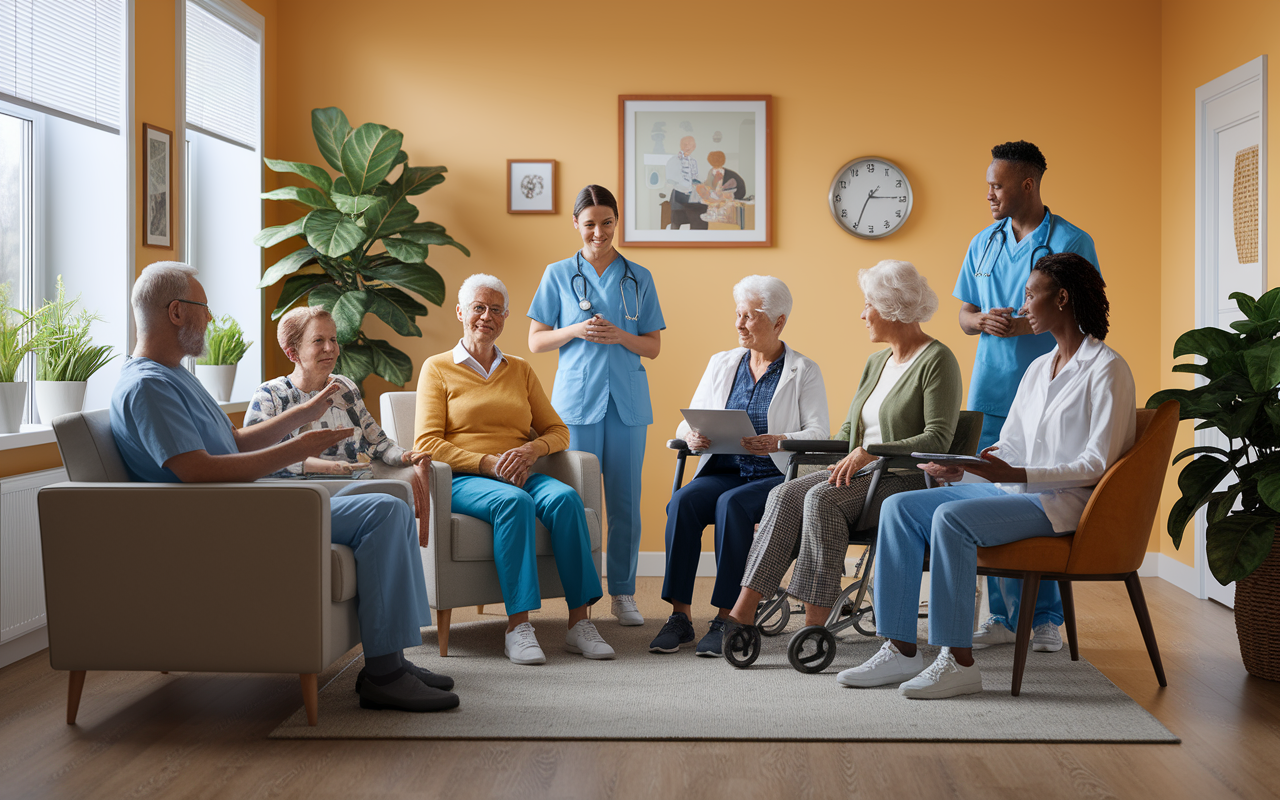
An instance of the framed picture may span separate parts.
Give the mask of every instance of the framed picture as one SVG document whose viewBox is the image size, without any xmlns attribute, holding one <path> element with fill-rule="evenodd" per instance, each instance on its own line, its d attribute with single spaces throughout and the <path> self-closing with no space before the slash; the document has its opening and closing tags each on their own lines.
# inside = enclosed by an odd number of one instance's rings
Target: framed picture
<svg viewBox="0 0 1280 800">
<path fill-rule="evenodd" d="M 556 161 L 541 159 L 508 159 L 507 163 L 508 213 L 556 214 L 557 210 L 556 197 Z"/>
<path fill-rule="evenodd" d="M 770 246 L 772 209 L 771 140 L 771 95 L 648 96 L 619 95 L 619 130 L 620 200 L 622 214 L 621 243 L 632 246 L 703 247 Z"/>
<path fill-rule="evenodd" d="M 142 156 L 143 178 L 142 182 L 143 198 L 143 245 L 167 248 L 173 247 L 172 225 L 173 221 L 172 180 L 172 135 L 170 131 L 144 123 L 143 151 Z"/>
</svg>

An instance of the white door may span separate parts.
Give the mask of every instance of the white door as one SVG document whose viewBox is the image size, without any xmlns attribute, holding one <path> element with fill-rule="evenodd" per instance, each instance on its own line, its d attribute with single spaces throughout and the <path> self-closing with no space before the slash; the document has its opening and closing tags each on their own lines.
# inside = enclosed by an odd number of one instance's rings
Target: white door
<svg viewBox="0 0 1280 800">
<path fill-rule="evenodd" d="M 1245 318 L 1229 295 L 1238 291 L 1256 297 L 1266 290 L 1266 58 L 1265 54 L 1199 88 L 1196 94 L 1196 279 L 1197 327 L 1217 326 L 1228 330 L 1232 322 Z M 1221 586 L 1209 571 L 1205 556 L 1205 513 L 1202 508 L 1195 519 L 1195 565 L 1199 575 L 1200 595 L 1233 607 L 1235 585 Z M 1197 431 L 1196 444 L 1227 448 L 1228 442 L 1218 431 Z"/>
</svg>

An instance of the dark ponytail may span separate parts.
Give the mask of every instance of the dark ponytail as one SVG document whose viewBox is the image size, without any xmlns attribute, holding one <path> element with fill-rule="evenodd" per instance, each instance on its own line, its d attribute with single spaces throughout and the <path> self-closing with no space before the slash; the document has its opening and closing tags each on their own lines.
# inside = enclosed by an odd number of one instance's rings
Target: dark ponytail
<svg viewBox="0 0 1280 800">
<path fill-rule="evenodd" d="M 602 186 L 592 184 L 587 186 L 580 191 L 575 202 L 573 213 L 575 219 L 587 208 L 594 206 L 606 206 L 612 210 L 615 218 L 620 217 L 617 201 L 612 193 Z"/>
</svg>

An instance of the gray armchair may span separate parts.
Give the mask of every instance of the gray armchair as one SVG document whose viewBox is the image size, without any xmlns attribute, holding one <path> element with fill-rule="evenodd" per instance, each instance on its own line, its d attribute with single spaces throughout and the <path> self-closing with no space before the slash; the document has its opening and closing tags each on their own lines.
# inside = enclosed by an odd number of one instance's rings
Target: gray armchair
<svg viewBox="0 0 1280 800">
<path fill-rule="evenodd" d="M 38 500 L 52 669 L 70 671 L 67 720 L 74 724 L 87 670 L 129 670 L 298 673 L 310 725 L 317 721 L 317 675 L 360 642 L 355 600 L 357 589 L 354 556 L 350 548 L 330 543 L 329 490 L 346 482 L 266 481 L 244 484 L 162 484 L 130 482 L 111 433 L 107 410 L 61 416 L 52 423 L 69 481 L 42 488 Z M 360 491 L 389 492 L 413 504 L 410 487 L 398 481 L 360 481 Z"/>
<path fill-rule="evenodd" d="M 429 490 L 431 502 L 428 544 L 422 550 L 430 606 L 437 611 L 440 655 L 447 656 L 449 626 L 452 608 L 503 602 L 502 593 L 493 558 L 493 534 L 491 526 L 475 518 L 451 512 L 451 491 L 452 471 L 448 465 L 432 461 Z M 562 451 L 538 460 L 532 469 L 551 476 L 574 488 L 583 499 L 596 570 L 601 573 L 601 533 L 602 495 L 599 463 L 593 454 L 577 451 Z M 416 392 L 391 392 L 381 395 L 381 423 L 387 435 L 403 447 L 412 448 L 414 436 Z M 556 567 L 548 531 L 538 521 L 535 542 L 541 598 L 564 597 L 564 591 Z"/>
</svg>

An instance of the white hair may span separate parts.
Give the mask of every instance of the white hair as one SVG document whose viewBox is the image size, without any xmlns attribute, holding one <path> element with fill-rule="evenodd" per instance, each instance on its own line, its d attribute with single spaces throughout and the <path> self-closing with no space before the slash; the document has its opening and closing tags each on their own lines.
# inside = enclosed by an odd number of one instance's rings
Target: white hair
<svg viewBox="0 0 1280 800">
<path fill-rule="evenodd" d="M 916 323 L 928 321 L 938 309 L 939 303 L 937 295 L 929 286 L 927 281 L 910 262 L 894 260 L 883 260 L 871 268 L 859 271 L 859 284 L 869 304 L 886 320 L 907 323 Z"/>
<path fill-rule="evenodd" d="M 741 280 L 733 287 L 733 298 L 737 304 L 745 303 L 752 299 L 757 300 L 761 309 L 773 324 L 780 316 L 785 315 L 789 318 L 793 303 L 792 296 L 784 282 L 772 276 L 750 275 Z"/>
<path fill-rule="evenodd" d="M 131 301 L 136 325 L 140 334 L 166 315 L 169 304 L 176 299 L 187 299 L 190 289 L 190 282 L 197 274 L 197 270 L 188 264 L 174 261 L 159 261 L 148 265 L 135 280 L 131 294 Z"/>
<path fill-rule="evenodd" d="M 458 292 L 458 304 L 465 308 L 471 304 L 479 290 L 487 288 L 500 293 L 503 297 L 503 307 L 505 312 L 509 306 L 509 295 L 507 289 L 501 280 L 491 275 L 483 273 L 477 273 L 468 277 L 461 285 Z"/>
</svg>

